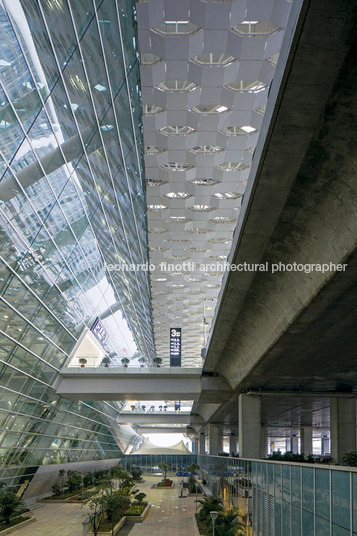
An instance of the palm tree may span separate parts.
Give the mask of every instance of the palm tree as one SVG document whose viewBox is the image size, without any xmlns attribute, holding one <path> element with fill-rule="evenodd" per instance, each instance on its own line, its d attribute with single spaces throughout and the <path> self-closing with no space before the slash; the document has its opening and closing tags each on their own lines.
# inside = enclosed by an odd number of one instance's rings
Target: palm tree
<svg viewBox="0 0 357 536">
<path fill-rule="evenodd" d="M 210 512 L 215 511 L 222 512 L 223 510 L 222 499 L 212 496 L 208 496 L 198 500 L 197 501 L 201 506 L 199 511 L 197 515 L 199 521 L 205 525 L 211 523 Z"/>
<path fill-rule="evenodd" d="M 236 536 L 245 534 L 244 524 L 237 520 L 241 517 L 239 511 L 236 509 L 232 509 L 219 514 L 217 519 L 215 529 L 215 536 Z"/>
</svg>

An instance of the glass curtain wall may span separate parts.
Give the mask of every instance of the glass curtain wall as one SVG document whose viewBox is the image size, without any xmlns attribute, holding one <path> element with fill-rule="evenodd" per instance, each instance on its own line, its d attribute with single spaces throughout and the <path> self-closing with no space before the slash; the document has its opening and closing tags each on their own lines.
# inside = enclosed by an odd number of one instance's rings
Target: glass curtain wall
<svg viewBox="0 0 357 536">
<path fill-rule="evenodd" d="M 0 478 L 10 485 L 17 485 L 34 473 L 38 464 L 55 463 L 118 457 L 126 445 L 137 440 L 129 427 L 119 428 L 115 421 L 122 403 L 70 401 L 57 396 L 52 386 L 60 370 L 84 329 L 100 318 L 108 335 L 106 351 L 113 356 L 133 357 L 139 353 L 149 358 L 155 355 L 153 339 L 149 279 L 147 272 L 110 270 L 109 264 L 144 264 L 148 261 L 145 190 L 143 177 L 141 111 L 134 1 L 127 0 L 0 0 L 0 392 Z"/>
<path fill-rule="evenodd" d="M 248 517 L 250 534 L 256 536 L 348 536 L 357 535 L 357 469 L 343 467 L 262 461 L 198 455 L 197 460 L 201 474 L 214 494 L 223 498 L 226 507 L 237 507 Z"/>
</svg>

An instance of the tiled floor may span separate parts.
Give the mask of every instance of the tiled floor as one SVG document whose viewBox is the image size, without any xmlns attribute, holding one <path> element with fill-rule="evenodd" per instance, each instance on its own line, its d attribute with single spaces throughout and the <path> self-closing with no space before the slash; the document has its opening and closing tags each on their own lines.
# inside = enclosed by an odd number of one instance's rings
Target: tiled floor
<svg viewBox="0 0 357 536">
<path fill-rule="evenodd" d="M 153 504 L 143 524 L 136 524 L 130 532 L 130 536 L 196 536 L 193 518 L 195 510 L 195 497 L 179 498 L 180 493 L 179 478 L 174 478 L 176 486 L 169 490 L 151 489 L 152 484 L 159 481 L 161 477 L 145 477 L 145 482 L 137 487 L 148 496 L 146 500 Z M 61 504 L 46 505 L 34 511 L 36 521 L 16 531 L 12 532 L 12 536 L 82 536 L 82 521 L 85 517 L 89 507 L 83 507 L 79 505 Z"/>
<path fill-rule="evenodd" d="M 18 530 L 11 532 L 11 536 L 82 536 L 82 522 L 88 511 L 88 507 L 82 507 L 81 505 L 61 504 L 47 504 L 42 507 L 35 510 L 34 514 L 36 521 L 25 526 Z"/>
<path fill-rule="evenodd" d="M 149 488 L 153 483 L 158 481 L 161 477 L 145 477 L 146 482 L 139 487 L 147 494 L 147 499 L 152 505 L 148 515 L 142 524 L 136 524 L 130 533 L 130 536 L 195 536 L 193 516 L 195 511 L 195 497 L 191 497 L 179 498 L 180 493 L 179 478 L 174 478 L 175 486 L 173 489 L 163 490 Z"/>
</svg>

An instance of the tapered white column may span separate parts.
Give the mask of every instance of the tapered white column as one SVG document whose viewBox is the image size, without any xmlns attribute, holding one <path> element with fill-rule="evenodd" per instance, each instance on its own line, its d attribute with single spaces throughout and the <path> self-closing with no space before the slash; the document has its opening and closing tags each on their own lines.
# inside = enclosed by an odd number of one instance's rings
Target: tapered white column
<svg viewBox="0 0 357 536">
<path fill-rule="evenodd" d="M 311 426 L 305 426 L 300 428 L 300 445 L 301 453 L 302 453 L 306 456 L 313 454 L 313 431 Z"/>
<path fill-rule="evenodd" d="M 331 455 L 334 461 L 341 464 L 343 456 L 347 452 L 356 451 L 356 399 L 340 398 L 335 397 L 330 399 L 330 427 L 331 449 Z"/>
<path fill-rule="evenodd" d="M 212 455 L 218 455 L 223 449 L 223 444 L 222 427 L 219 425 L 210 423 L 209 426 L 209 454 Z"/>
<path fill-rule="evenodd" d="M 238 399 L 239 409 L 239 454 L 241 458 L 260 458 L 261 452 L 261 399 L 257 396 L 249 396 L 245 394 L 240 394 Z"/>
</svg>

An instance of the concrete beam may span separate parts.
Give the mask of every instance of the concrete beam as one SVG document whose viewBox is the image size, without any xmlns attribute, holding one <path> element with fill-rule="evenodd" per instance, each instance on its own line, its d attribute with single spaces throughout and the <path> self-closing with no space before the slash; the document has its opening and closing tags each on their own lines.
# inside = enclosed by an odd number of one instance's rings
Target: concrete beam
<svg viewBox="0 0 357 536">
<path fill-rule="evenodd" d="M 119 414 L 116 420 L 119 424 L 142 425 L 158 424 L 159 425 L 170 424 L 174 424 L 189 425 L 192 421 L 192 419 L 201 419 L 198 417 L 192 417 L 189 412 L 184 413 L 178 412 L 162 412 L 161 414 L 128 412 L 124 412 Z"/>
<path fill-rule="evenodd" d="M 197 399 L 201 391 L 201 370 L 196 368 L 148 368 L 130 369 L 110 367 L 106 368 L 67 368 L 62 369 L 60 374 L 53 386 L 58 394 L 72 400 L 189 400 Z"/>
<path fill-rule="evenodd" d="M 188 430 L 187 426 L 178 426 L 174 427 L 166 426 L 140 426 L 135 430 L 139 434 L 148 434 L 163 433 L 167 434 L 174 433 L 182 433 L 186 435 L 188 434 Z"/>
<path fill-rule="evenodd" d="M 296 19 L 289 22 L 271 90 L 229 259 L 232 264 L 269 264 L 268 272 L 229 272 L 225 274 L 207 350 L 203 372 L 213 372 L 225 376 L 236 394 L 251 389 L 306 391 L 321 392 L 353 390 L 357 380 L 354 333 L 357 315 L 357 269 L 355 201 L 356 192 L 355 169 L 357 150 L 354 143 L 356 116 L 356 70 L 354 65 L 353 34 L 355 27 L 352 3 L 346 0 L 312 0 L 308 2 L 294 2 L 291 9 Z M 271 265 L 280 262 L 285 266 L 295 262 L 303 264 L 349 264 L 346 271 L 283 271 L 272 273 Z M 333 35 L 326 30 L 336 18 Z M 209 420 L 217 420 L 218 410 Z M 196 412 L 204 415 L 199 404 Z"/>
</svg>

